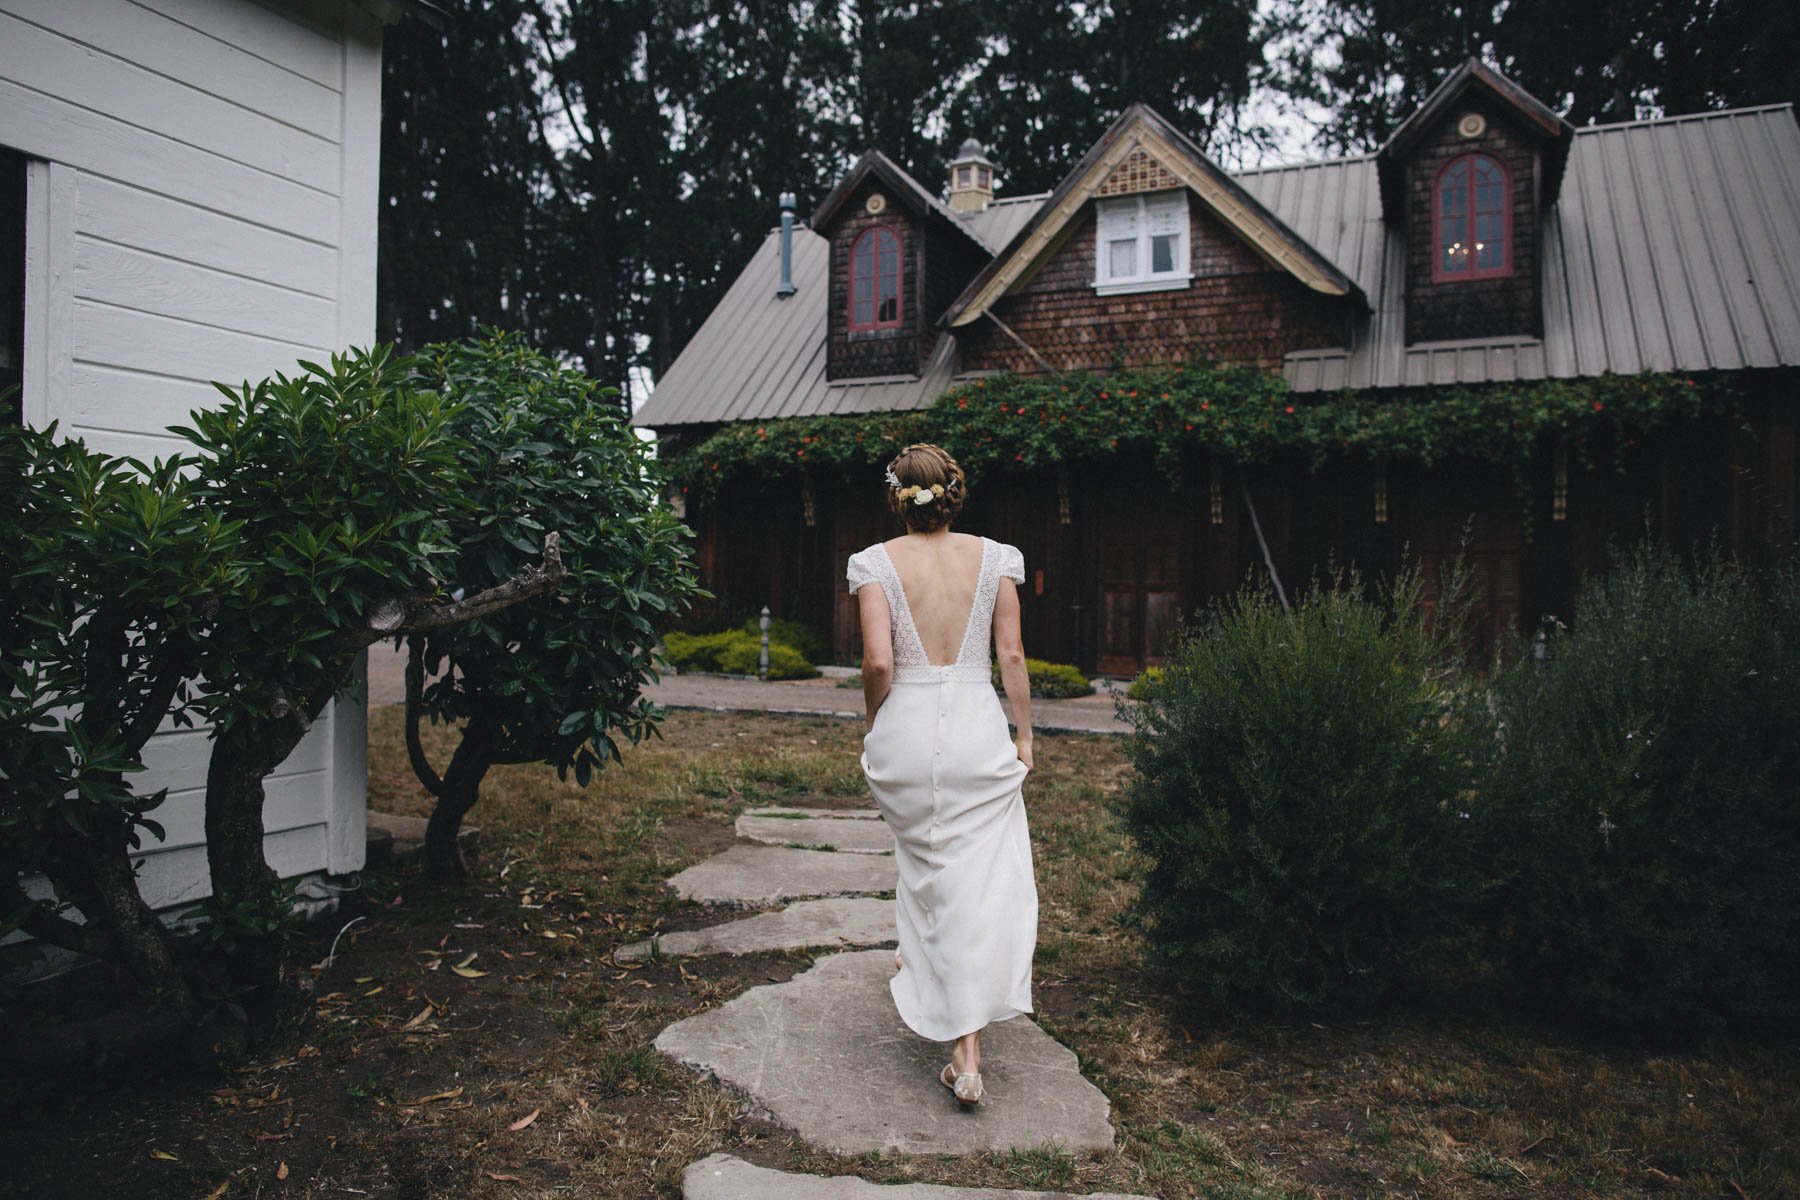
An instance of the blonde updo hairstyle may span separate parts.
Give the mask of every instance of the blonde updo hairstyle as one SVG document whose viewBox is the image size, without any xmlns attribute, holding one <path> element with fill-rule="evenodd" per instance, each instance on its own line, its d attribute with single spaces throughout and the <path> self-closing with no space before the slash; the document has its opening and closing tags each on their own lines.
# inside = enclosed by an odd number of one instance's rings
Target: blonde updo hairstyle
<svg viewBox="0 0 1800 1200">
<path fill-rule="evenodd" d="M 909 531 L 927 533 L 947 528 L 959 513 L 965 500 L 967 490 L 964 472 L 956 460 L 936 445 L 920 443 L 908 446 L 890 463 L 889 468 L 900 487 L 887 487 L 887 504 Z M 900 492 L 910 488 L 920 488 L 932 491 L 935 496 L 930 503 L 918 504 L 909 496 L 903 498 Z"/>
</svg>

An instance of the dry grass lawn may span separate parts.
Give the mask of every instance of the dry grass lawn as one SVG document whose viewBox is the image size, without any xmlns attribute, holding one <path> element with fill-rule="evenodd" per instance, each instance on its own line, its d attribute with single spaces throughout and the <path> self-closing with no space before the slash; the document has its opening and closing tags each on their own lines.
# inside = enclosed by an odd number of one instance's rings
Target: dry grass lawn
<svg viewBox="0 0 1800 1200">
<path fill-rule="evenodd" d="M 134 1072 L 14 1085 L 0 1120 L 0 1192 L 33 1196 L 125 1194 L 155 1197 L 674 1197 L 683 1166 L 717 1149 L 779 1167 L 872 1179 L 1250 1200 L 1296 1197 L 1800 1197 L 1800 1050 L 1727 1040 L 1672 1054 L 1599 1043 L 1524 1022 L 1469 997 L 1440 1012 L 1403 1011 L 1326 1021 L 1234 1023 L 1181 996 L 1143 965 L 1144 944 L 1127 917 L 1141 867 L 1109 808 L 1127 769 L 1116 742 L 1100 737 L 1044 737 L 1028 797 L 1043 908 L 1036 976 L 1041 1021 L 1113 1101 L 1119 1153 L 1077 1158 L 1056 1150 L 974 1157 L 821 1155 L 745 1112 L 733 1094 L 663 1059 L 649 1043 L 667 1023 L 809 966 L 809 956 L 785 953 L 617 966 L 608 952 L 622 942 L 719 918 L 672 900 L 659 881 L 728 844 L 737 812 L 768 800 L 847 803 L 866 794 L 855 754 L 861 727 L 836 720 L 675 712 L 662 740 L 637 749 L 585 791 L 539 767 L 506 768 L 491 778 L 476 816 L 483 842 L 479 877 L 464 888 L 432 888 L 401 869 L 371 874 L 352 907 L 314 929 L 294 953 L 302 993 L 276 1040 L 226 1079 Z M 371 714 L 371 797 L 375 807 L 421 814 L 428 809 L 400 750 L 398 712 Z M 356 914 L 331 966 L 321 967 L 333 935 Z M 450 741 L 440 729 L 432 744 L 441 763 Z"/>
</svg>

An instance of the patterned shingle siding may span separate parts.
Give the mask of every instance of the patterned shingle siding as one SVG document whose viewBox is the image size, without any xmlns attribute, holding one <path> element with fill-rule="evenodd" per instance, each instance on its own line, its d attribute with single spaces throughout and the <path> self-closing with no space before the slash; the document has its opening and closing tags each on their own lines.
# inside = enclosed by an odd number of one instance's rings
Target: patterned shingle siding
<svg viewBox="0 0 1800 1200">
<path fill-rule="evenodd" d="M 1296 389 L 1366 388 L 1636 372 L 1647 369 L 1695 371 L 1800 365 L 1800 133 L 1791 104 L 1577 129 L 1557 201 L 1545 210 L 1542 228 L 1543 338 L 1500 337 L 1407 345 L 1403 337 L 1405 248 L 1400 231 L 1382 224 L 1373 156 L 1244 172 L 1237 180 L 1362 286 L 1374 309 L 1349 352 L 1311 351 L 1289 355 L 1284 370 Z"/>
</svg>

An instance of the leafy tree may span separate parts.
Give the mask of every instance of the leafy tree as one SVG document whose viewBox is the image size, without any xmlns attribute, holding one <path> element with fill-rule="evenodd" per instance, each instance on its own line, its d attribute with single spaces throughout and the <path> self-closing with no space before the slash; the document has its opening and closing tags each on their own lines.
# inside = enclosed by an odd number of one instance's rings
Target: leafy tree
<svg viewBox="0 0 1800 1200">
<path fill-rule="evenodd" d="M 685 529 L 661 502 L 647 447 L 624 422 L 608 390 L 529 349 L 518 337 L 496 333 L 482 341 L 429 347 L 416 368 L 416 380 L 457 404 L 453 426 L 470 503 L 453 510 L 447 533 L 456 550 L 447 575 L 469 592 L 511 578 L 537 554 L 535 539 L 546 528 L 559 530 L 566 575 L 559 590 L 468 623 L 408 637 L 406 738 L 413 770 L 438 800 L 427 827 L 427 867 L 443 876 L 462 873 L 455 836 L 494 764 L 543 761 L 587 784 L 594 770 L 619 759 L 619 737 L 635 744 L 654 731 L 660 714 L 639 692 L 655 676 L 654 648 L 666 623 L 681 615 L 698 592 Z M 461 738 L 441 775 L 426 757 L 419 736 L 420 720 L 461 722 Z"/>
<path fill-rule="evenodd" d="M 435 395 L 404 387 L 402 369 L 384 350 L 352 354 L 230 393 L 218 410 L 195 412 L 186 435 L 205 455 L 149 464 L 97 454 L 46 431 L 0 430 L 0 500 L 21 516 L 0 534 L 0 847 L 0 920 L 47 943 L 118 962 L 184 1021 L 207 1015 L 189 963 L 179 962 L 167 930 L 138 893 L 132 856 L 163 797 L 131 788 L 146 742 L 166 720 L 211 722 L 213 739 L 206 780 L 205 823 L 212 890 L 204 939 L 228 958 L 224 998 L 268 1003 L 278 979 L 280 939 L 291 923 L 288 896 L 264 858 L 263 779 L 287 756 L 346 682 L 359 652 L 382 637 L 434 631 L 555 589 L 563 576 L 553 531 L 544 536 L 544 559 L 469 597 L 445 603 L 435 580 L 452 556 L 449 514 L 467 506 L 468 486 L 448 424 L 456 408 Z M 40 900 L 22 886 L 27 874 L 48 878 L 55 894 Z"/>
<path fill-rule="evenodd" d="M 1327 108 L 1333 115 L 1318 139 L 1326 150 L 1358 152 L 1376 148 L 1450 70 L 1471 54 L 1490 62 L 1577 125 L 1796 99 L 1786 48 L 1800 40 L 1800 8 L 1771 0 L 1712 0 L 1706 4 L 1673 5 L 1637 0 L 1608 3 L 1525 0 L 1500 6 L 1445 6 L 1421 0 L 1303 0 L 1281 12 L 1276 79 L 1283 91 Z"/>
<path fill-rule="evenodd" d="M 199 507 L 181 478 L 186 461 L 178 458 L 147 465 L 89 450 L 83 443 L 59 438 L 54 425 L 45 430 L 0 429 L 0 502 L 11 516 L 0 528 L 0 827 L 0 929 L 21 929 L 43 943 L 122 963 L 145 989 L 161 994 L 180 1018 L 199 1016 L 200 1000 L 176 966 L 164 927 L 136 890 L 131 851 L 162 830 L 151 817 L 164 793 L 141 794 L 130 786 L 144 746 L 168 716 L 187 724 L 193 666 L 242 542 L 236 527 Z M 26 894 L 26 876 L 44 876 L 55 890 L 47 899 Z"/>
<path fill-rule="evenodd" d="M 534 0 L 451 0 L 455 18 L 441 30 L 422 20 L 403 21 L 390 30 L 383 57 L 383 113 L 377 304 L 379 336 L 409 350 L 431 341 L 472 334 L 483 325 L 523 330 L 536 341 L 570 353 L 581 348 L 579 341 L 559 340 L 562 299 L 546 293 L 544 255 L 553 249 L 552 233 L 566 217 L 545 174 L 551 153 L 540 122 L 543 97 L 519 37 L 528 15 L 538 8 Z"/>
</svg>

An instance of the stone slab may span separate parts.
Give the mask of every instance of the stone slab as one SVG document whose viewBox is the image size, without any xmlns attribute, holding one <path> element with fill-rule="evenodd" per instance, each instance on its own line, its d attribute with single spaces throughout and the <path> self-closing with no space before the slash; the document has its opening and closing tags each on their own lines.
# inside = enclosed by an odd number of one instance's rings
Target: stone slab
<svg viewBox="0 0 1800 1200">
<path fill-rule="evenodd" d="M 744 815 L 756 817 L 776 816 L 781 817 L 811 817 L 841 819 L 881 820 L 881 812 L 872 806 L 851 808 L 830 808 L 811 806 L 768 807 L 746 810 Z"/>
<path fill-rule="evenodd" d="M 654 939 L 664 957 L 752 953 L 762 951 L 818 947 L 877 946 L 896 942 L 894 903 L 887 899 L 839 898 L 795 902 L 782 911 L 760 914 L 701 929 L 668 933 Z M 649 958 L 653 941 L 647 940 L 618 948 L 612 956 L 621 962 Z"/>
<path fill-rule="evenodd" d="M 830 1177 L 786 1172 L 760 1167 L 725 1153 L 716 1153 L 685 1168 L 682 1181 L 682 1200 L 1154 1200 L 1145 1196 L 1098 1192 L 1081 1198 L 1069 1193 L 956 1187 L 927 1184 L 879 1185 L 851 1176 Z"/>
<path fill-rule="evenodd" d="M 761 843 L 779 845 L 828 846 L 839 852 L 892 854 L 895 840 L 885 821 L 843 817 L 777 816 L 746 813 L 738 817 L 735 826 L 737 836 Z"/>
<path fill-rule="evenodd" d="M 795 899 L 892 892 L 897 884 L 897 868 L 892 856 L 748 845 L 735 846 L 675 875 L 668 881 L 682 898 L 705 903 L 748 905 L 767 905 Z"/>
<path fill-rule="evenodd" d="M 369 810 L 366 820 L 366 850 L 365 867 L 376 867 L 405 860 L 422 849 L 426 834 L 427 818 L 402 815 Z M 480 831 L 477 825 L 465 824 L 459 829 L 457 843 L 465 859 L 472 859 L 478 856 L 480 844 Z"/>
<path fill-rule="evenodd" d="M 982 1104 L 965 1112 L 936 1076 L 948 1059 L 949 1046 L 920 1038 L 902 1025 L 888 989 L 894 958 L 888 949 L 831 954 L 788 982 L 754 987 L 724 1005 L 668 1026 L 654 1041 L 659 1050 L 739 1091 L 759 1111 L 821 1149 L 840 1154 L 877 1152 L 958 1153 L 1036 1149 L 1052 1142 L 1071 1154 L 1114 1149 L 1107 1097 L 1080 1074 L 1076 1057 L 1024 1016 L 992 1024 L 982 1034 L 983 1077 L 987 1095 Z"/>
</svg>

